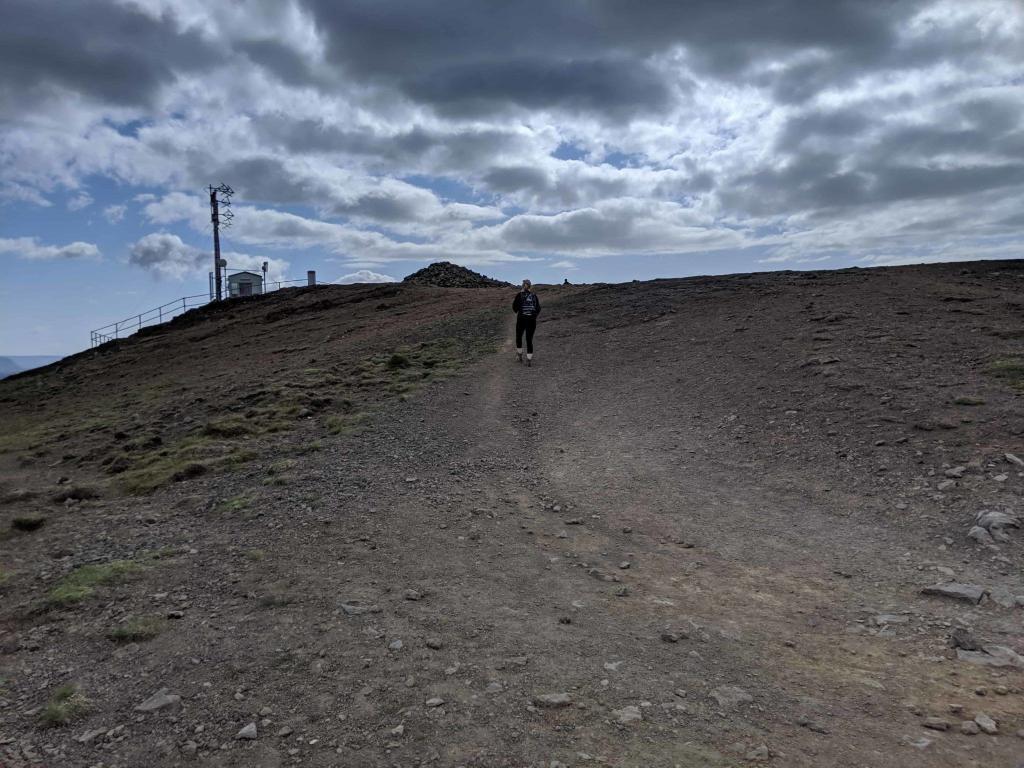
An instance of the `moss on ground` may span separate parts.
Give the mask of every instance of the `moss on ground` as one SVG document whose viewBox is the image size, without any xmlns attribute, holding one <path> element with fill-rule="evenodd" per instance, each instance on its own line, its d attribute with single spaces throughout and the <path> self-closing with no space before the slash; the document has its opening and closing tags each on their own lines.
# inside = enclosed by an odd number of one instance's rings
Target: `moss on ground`
<svg viewBox="0 0 1024 768">
<path fill-rule="evenodd" d="M 17 516 L 12 519 L 11 525 L 13 529 L 24 532 L 31 532 L 39 529 L 46 523 L 46 517 L 40 515 L 30 514 Z"/>
<path fill-rule="evenodd" d="M 1007 382 L 1012 386 L 1019 389 L 1024 389 L 1024 358 L 1016 357 L 996 360 L 989 364 L 987 371 L 990 375 Z"/>
<path fill-rule="evenodd" d="M 141 570 L 138 564 L 129 560 L 117 560 L 102 564 L 81 566 L 64 577 L 48 594 L 48 602 L 53 605 L 64 606 L 75 604 L 95 594 L 97 587 L 117 582 Z"/>
<path fill-rule="evenodd" d="M 61 727 L 69 724 L 87 713 L 90 709 L 90 703 L 75 685 L 64 685 L 56 690 L 48 703 L 43 709 L 40 714 L 41 723 L 47 727 Z"/>
<path fill-rule="evenodd" d="M 147 641 L 154 638 L 160 634 L 164 627 L 164 620 L 158 617 L 150 616 L 133 617 L 115 627 L 108 633 L 108 637 L 113 641 L 122 643 Z"/>
</svg>

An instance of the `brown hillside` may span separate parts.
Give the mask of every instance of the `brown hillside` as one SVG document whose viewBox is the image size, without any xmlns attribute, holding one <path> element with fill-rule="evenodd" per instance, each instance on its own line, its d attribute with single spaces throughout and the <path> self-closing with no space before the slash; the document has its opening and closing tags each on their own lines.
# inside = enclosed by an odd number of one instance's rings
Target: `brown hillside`
<svg viewBox="0 0 1024 768">
<path fill-rule="evenodd" d="M 512 290 L 386 285 L 302 289 L 210 307 L 129 339 L 0 384 L 0 666 L 0 765 L 438 766 L 1013 766 L 1024 744 L 1024 531 L 1024 261 L 809 273 L 773 273 L 543 289 L 534 367 L 517 366 L 509 344 Z"/>
</svg>

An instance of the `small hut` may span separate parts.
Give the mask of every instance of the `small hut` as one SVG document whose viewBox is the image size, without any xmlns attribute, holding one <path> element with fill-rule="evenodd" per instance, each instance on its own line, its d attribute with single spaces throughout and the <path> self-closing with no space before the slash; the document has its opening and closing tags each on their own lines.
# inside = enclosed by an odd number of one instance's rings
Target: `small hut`
<svg viewBox="0 0 1024 768">
<path fill-rule="evenodd" d="M 228 286 L 228 295 L 231 297 L 242 297 L 262 294 L 263 290 L 263 279 L 261 275 L 251 272 L 245 271 L 241 271 L 228 276 L 227 280 Z"/>
</svg>

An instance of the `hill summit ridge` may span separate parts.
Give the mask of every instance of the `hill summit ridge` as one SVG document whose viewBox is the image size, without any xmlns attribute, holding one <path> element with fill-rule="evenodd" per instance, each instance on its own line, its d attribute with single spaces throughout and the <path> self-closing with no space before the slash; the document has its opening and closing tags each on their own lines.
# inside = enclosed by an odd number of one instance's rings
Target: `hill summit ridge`
<svg viewBox="0 0 1024 768">
<path fill-rule="evenodd" d="M 462 266 L 446 261 L 433 263 L 422 269 L 415 272 L 404 278 L 403 282 L 418 285 L 441 287 L 472 288 L 509 287 L 509 283 L 493 279 Z"/>
</svg>

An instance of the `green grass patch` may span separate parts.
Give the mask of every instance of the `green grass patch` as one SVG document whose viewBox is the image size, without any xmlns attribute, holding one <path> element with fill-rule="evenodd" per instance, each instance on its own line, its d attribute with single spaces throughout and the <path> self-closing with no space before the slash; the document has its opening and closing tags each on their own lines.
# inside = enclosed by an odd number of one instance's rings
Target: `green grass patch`
<svg viewBox="0 0 1024 768">
<path fill-rule="evenodd" d="M 282 459 L 272 464 L 268 469 L 268 474 L 273 475 L 278 475 L 286 473 L 297 466 L 298 462 L 293 459 Z"/>
<path fill-rule="evenodd" d="M 984 405 L 986 401 L 982 398 L 971 396 L 964 395 L 954 398 L 953 404 L 965 406 L 979 406 Z"/>
<path fill-rule="evenodd" d="M 150 640 L 158 636 L 164 627 L 164 620 L 158 617 L 148 616 L 150 617 L 133 617 L 113 628 L 108 634 L 108 638 L 118 643 L 139 642 Z"/>
<path fill-rule="evenodd" d="M 226 418 L 209 422 L 203 427 L 203 434 L 210 437 L 224 438 L 231 439 L 251 435 L 255 433 L 256 429 L 250 420 L 234 417 Z"/>
<path fill-rule="evenodd" d="M 0 587 L 6 584 L 10 577 L 10 571 L 0 566 Z"/>
<path fill-rule="evenodd" d="M 117 560 L 104 564 L 88 565 L 77 568 L 66 576 L 48 593 L 48 602 L 54 605 L 63 606 L 75 604 L 90 597 L 95 594 L 97 587 L 118 582 L 141 570 L 140 565 L 128 560 Z"/>
<path fill-rule="evenodd" d="M 252 502 L 252 498 L 247 495 L 243 494 L 231 498 L 222 502 L 218 505 L 218 510 L 222 512 L 234 512 L 243 510 L 249 507 Z"/>
<path fill-rule="evenodd" d="M 992 376 L 1008 382 L 1012 386 L 1017 388 L 1024 389 L 1024 358 L 1005 358 L 1007 359 L 996 360 L 989 364 L 987 371 Z"/>
<path fill-rule="evenodd" d="M 43 709 L 40 715 L 41 723 L 47 727 L 60 727 L 65 726 L 84 715 L 90 710 L 90 703 L 75 685 L 64 685 L 56 690 L 48 703 Z"/>
<path fill-rule="evenodd" d="M 78 501 L 98 498 L 102 495 L 99 490 L 90 486 L 70 485 L 63 488 L 51 497 L 55 503 L 63 503 L 68 500 L 74 500 Z"/>
<path fill-rule="evenodd" d="M 354 413 L 342 414 L 335 414 L 328 416 L 325 422 L 329 433 L 333 435 L 352 434 L 357 434 L 363 427 L 365 422 L 369 417 L 369 413 L 359 412 Z"/>
<path fill-rule="evenodd" d="M 139 495 L 151 493 L 157 489 L 175 482 L 180 482 L 201 476 L 219 469 L 239 466 L 253 460 L 257 455 L 255 451 L 212 439 L 204 434 L 187 438 L 174 445 L 137 458 L 131 469 L 121 474 L 118 483 L 121 490 L 128 494 Z"/>
<path fill-rule="evenodd" d="M 46 523 L 46 518 L 41 515 L 21 515 L 13 518 L 11 524 L 12 528 L 19 531 L 30 532 L 40 529 Z"/>
<path fill-rule="evenodd" d="M 266 554 L 265 550 L 259 549 L 249 549 L 244 553 L 246 558 L 247 559 L 253 562 L 259 562 L 265 559 Z"/>
</svg>

